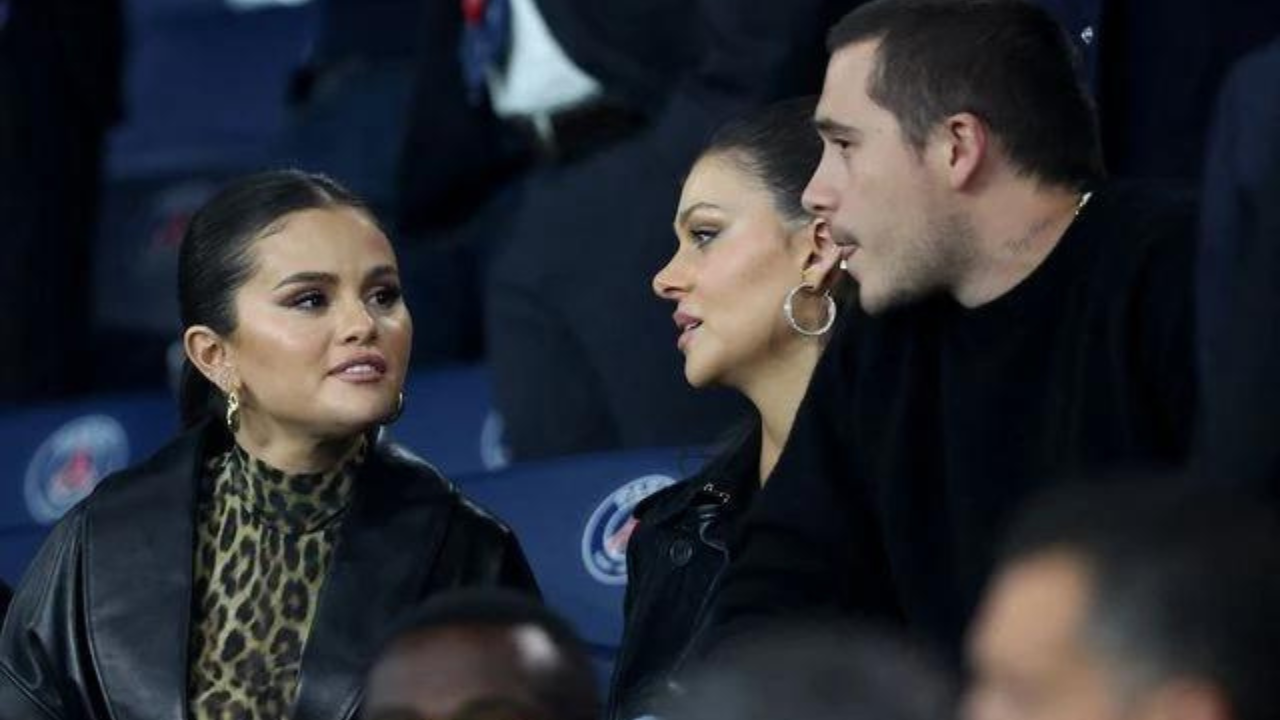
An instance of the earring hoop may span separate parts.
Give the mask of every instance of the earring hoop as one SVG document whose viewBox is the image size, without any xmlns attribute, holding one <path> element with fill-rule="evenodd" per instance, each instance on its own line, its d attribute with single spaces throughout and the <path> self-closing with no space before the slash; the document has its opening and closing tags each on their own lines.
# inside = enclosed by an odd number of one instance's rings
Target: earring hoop
<svg viewBox="0 0 1280 720">
<path fill-rule="evenodd" d="M 390 415 L 383 421 L 383 425 L 389 425 L 397 421 L 401 416 L 403 412 L 405 403 L 403 389 L 398 394 L 396 407 Z"/>
<path fill-rule="evenodd" d="M 795 332 L 808 337 L 821 337 L 830 331 L 834 324 L 837 313 L 836 304 L 829 291 L 825 290 L 820 294 L 802 283 L 792 288 L 787 294 L 783 304 L 783 313 L 788 323 Z M 803 327 L 796 319 L 794 313 L 794 298 L 802 291 L 821 297 L 825 302 L 825 320 L 818 329 L 811 329 Z"/>
<path fill-rule="evenodd" d="M 233 436 L 237 432 L 240 425 L 240 399 L 237 391 L 233 389 L 227 393 L 226 400 L 226 405 L 225 422 L 228 429 Z"/>
</svg>

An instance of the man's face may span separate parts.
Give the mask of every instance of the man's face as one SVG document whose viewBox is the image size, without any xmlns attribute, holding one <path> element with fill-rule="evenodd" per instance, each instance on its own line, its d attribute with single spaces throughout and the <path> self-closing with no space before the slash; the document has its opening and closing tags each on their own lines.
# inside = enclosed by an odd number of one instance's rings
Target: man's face
<svg viewBox="0 0 1280 720">
<path fill-rule="evenodd" d="M 1131 716 L 1108 680 L 1104 662 L 1085 640 L 1085 624 L 1090 602 L 1090 582 L 1086 568 L 1076 556 L 1066 552 L 1052 552 L 1020 560 L 999 574 L 980 609 L 970 641 L 969 658 L 972 674 L 965 704 L 964 720 L 1122 720 Z"/>
<path fill-rule="evenodd" d="M 945 287 L 960 231 L 945 209 L 945 185 L 930 171 L 927 161 L 905 138 L 896 117 L 871 99 L 867 91 L 878 41 L 854 43 L 832 54 L 815 118 L 824 147 L 821 160 L 802 197 L 808 211 L 827 220 L 837 243 L 858 248 L 848 259 L 848 271 L 859 283 L 860 301 L 865 311 L 873 314 Z"/>
</svg>

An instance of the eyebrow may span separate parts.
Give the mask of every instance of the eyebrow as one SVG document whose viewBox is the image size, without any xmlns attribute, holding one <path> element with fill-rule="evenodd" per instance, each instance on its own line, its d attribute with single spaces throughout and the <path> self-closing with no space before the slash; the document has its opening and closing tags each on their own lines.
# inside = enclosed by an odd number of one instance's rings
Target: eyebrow
<svg viewBox="0 0 1280 720">
<path fill-rule="evenodd" d="M 850 126 L 838 122 L 828 117 L 819 116 L 814 119 L 814 126 L 817 132 L 824 137 L 835 135 L 856 138 L 862 135 L 860 131 Z"/>
<path fill-rule="evenodd" d="M 273 289 L 278 289 L 287 285 L 312 283 L 333 285 L 338 282 L 337 276 L 331 273 L 311 271 L 305 271 L 290 275 L 278 283 Z M 368 271 L 365 276 L 365 281 L 398 276 L 398 269 L 391 265 L 379 265 Z"/>
<path fill-rule="evenodd" d="M 679 213 L 676 220 L 677 225 L 684 225 L 687 221 L 689 216 L 696 211 L 705 209 L 714 210 L 721 210 L 720 206 L 707 202 L 698 202 L 686 208 Z"/>
</svg>

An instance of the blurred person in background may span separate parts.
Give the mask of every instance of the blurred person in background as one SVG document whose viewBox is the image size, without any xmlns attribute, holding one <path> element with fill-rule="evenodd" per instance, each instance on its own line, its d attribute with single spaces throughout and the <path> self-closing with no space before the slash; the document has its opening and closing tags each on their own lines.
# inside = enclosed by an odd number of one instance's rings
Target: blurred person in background
<svg viewBox="0 0 1280 720">
<path fill-rule="evenodd" d="M 500 720 L 597 720 L 600 710 L 593 667 L 585 649 L 570 627 L 550 610 L 529 597 L 493 589 L 463 589 L 434 598 L 402 620 L 369 671 L 363 720 Z"/>
<path fill-rule="evenodd" d="M 972 677 L 966 704 L 966 720 L 1264 720 L 1276 717 L 1280 691 L 1275 681 L 1280 662 L 1280 530 L 1274 514 L 1249 497 L 1183 489 L 1162 482 L 1064 488 L 1038 499 L 1016 523 L 970 636 L 969 654 Z"/>
<path fill-rule="evenodd" d="M 661 229 L 677 199 L 679 181 L 717 125 L 748 108 L 816 89 L 821 63 L 819 42 L 823 28 L 851 3 L 845 0 L 745 4 L 731 0 L 619 0 L 450 0 L 429 4 L 416 96 L 400 168 L 400 219 L 409 235 L 435 238 L 406 254 L 406 278 L 424 312 L 464 311 L 474 358 L 482 338 L 513 457 L 520 459 L 598 449 L 710 442 L 743 408 L 727 393 L 695 397 L 680 376 L 680 358 L 669 343 L 669 316 L 646 292 L 647 281 L 666 260 L 667 245 Z M 462 255 L 452 265 L 435 261 L 447 248 Z"/>
<path fill-rule="evenodd" d="M 187 361 L 181 402 L 185 431 L 153 457 L 106 480 L 58 523 L 23 577 L 0 637 L 0 716 L 8 720 L 139 720 L 160 717 L 345 720 L 357 714 L 363 674 L 392 618 L 437 592 L 459 586 L 501 585 L 537 592 L 533 579 L 514 535 L 500 522 L 471 505 L 431 467 L 381 436 L 380 428 L 400 413 L 412 331 L 392 246 L 362 202 L 327 177 L 275 170 L 246 177 L 226 187 L 195 214 L 183 238 L 177 273 Z"/>
<path fill-rule="evenodd" d="M 963 633 L 994 558 L 1000 532 L 1023 497 L 1057 478 L 1115 466 L 1178 465 L 1188 458 L 1195 407 L 1192 331 L 1192 203 L 1149 187 L 1105 183 L 1094 114 L 1077 77 L 1066 35 L 1043 9 L 1021 0 L 878 0 L 860 6 L 832 29 L 826 82 L 815 117 L 825 150 L 804 195 L 805 207 L 828 223 L 834 240 L 849 249 L 847 268 L 858 282 L 859 304 L 835 333 L 817 368 L 778 463 L 730 546 L 732 563 L 715 598 L 710 646 L 764 618 L 828 611 L 904 624 L 960 663 Z"/>
<path fill-rule="evenodd" d="M 1197 287 L 1198 354 L 1204 407 L 1197 449 L 1198 472 L 1251 486 L 1269 486 L 1272 500 L 1280 500 L 1280 442 L 1276 441 L 1280 418 L 1280 386 L 1274 381 L 1280 370 L 1280 291 L 1275 275 L 1280 268 L 1280 37 L 1267 47 L 1242 60 L 1229 77 L 1218 100 L 1215 122 L 1206 163 L 1196 275 Z"/>
<path fill-rule="evenodd" d="M 954 693 L 950 680 L 935 661 L 901 638 L 879 631 L 837 623 L 804 622 L 780 625 L 741 640 L 715 662 L 695 668 L 682 695 L 672 700 L 660 715 L 667 720 L 949 720 L 953 717 Z"/>
<path fill-rule="evenodd" d="M 95 363 L 89 342 L 92 241 L 95 234 L 105 134 L 122 116 L 122 83 L 125 37 L 121 0 L 0 0 L 0 246 L 4 254 L 0 266 L 0 404 L 59 397 L 89 389 Z"/>
<path fill-rule="evenodd" d="M 678 670 L 684 649 L 700 625 L 718 577 L 728 562 L 727 537 L 768 477 L 786 441 L 796 411 L 836 319 L 840 284 L 849 280 L 838 268 L 840 255 L 825 226 L 801 207 L 800 196 L 821 154 L 821 144 L 812 128 L 813 97 L 775 104 L 726 125 L 715 134 L 687 176 L 674 220 L 678 249 L 653 280 L 654 293 L 674 304 L 674 334 L 685 357 L 685 377 L 694 388 L 721 384 L 746 396 L 755 411 L 737 436 L 697 475 L 647 498 L 634 512 L 638 524 L 628 543 L 625 631 L 615 666 L 609 715 L 629 719 L 649 711 Z"/>
<path fill-rule="evenodd" d="M 1034 0 L 1054 13 L 1071 36 L 1083 59 L 1083 76 L 1094 93 L 1100 119 L 1100 138 L 1108 171 L 1113 177 L 1173 180 L 1194 188 L 1206 170 L 1204 148 L 1213 113 L 1212 101 L 1233 63 L 1280 33 L 1280 2 L 1217 2 L 1213 0 Z"/>
</svg>

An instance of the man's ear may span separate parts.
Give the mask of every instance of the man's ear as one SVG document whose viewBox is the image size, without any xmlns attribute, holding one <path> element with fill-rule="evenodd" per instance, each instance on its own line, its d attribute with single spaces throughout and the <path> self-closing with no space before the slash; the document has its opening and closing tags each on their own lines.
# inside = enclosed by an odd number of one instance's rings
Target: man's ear
<svg viewBox="0 0 1280 720">
<path fill-rule="evenodd" d="M 183 336 L 183 345 L 186 356 L 195 368 L 209 381 L 225 393 L 235 389 L 237 382 L 232 361 L 231 352 L 224 338 L 207 326 L 203 325 L 195 325 L 187 328 Z"/>
<path fill-rule="evenodd" d="M 943 173 L 951 189 L 963 189 L 972 183 L 988 159 L 991 138 L 986 124 L 977 116 L 971 113 L 963 112 L 945 118 L 931 137 L 928 151 Z"/>
<path fill-rule="evenodd" d="M 830 227 L 826 220 L 819 218 L 813 220 L 798 232 L 802 234 L 800 246 L 804 249 L 802 271 L 803 283 L 812 290 L 819 292 L 829 289 L 838 277 L 840 263 L 843 258 L 843 251 L 834 241 L 830 231 Z"/>
</svg>

